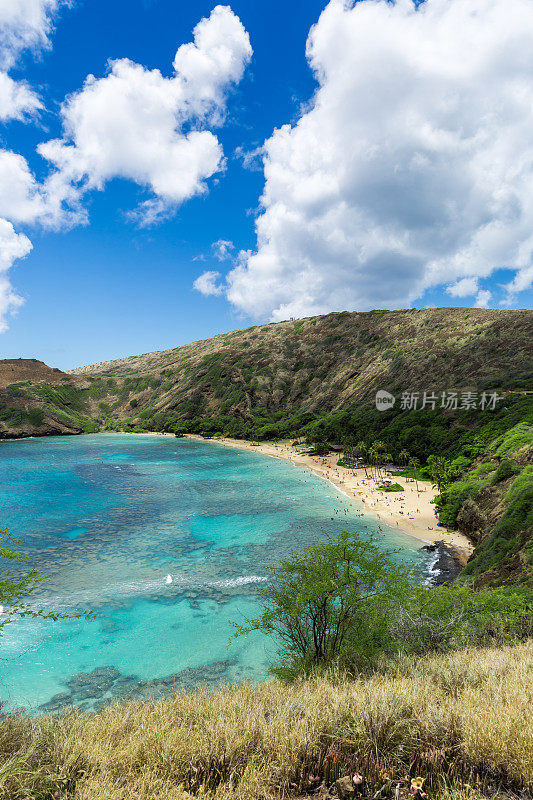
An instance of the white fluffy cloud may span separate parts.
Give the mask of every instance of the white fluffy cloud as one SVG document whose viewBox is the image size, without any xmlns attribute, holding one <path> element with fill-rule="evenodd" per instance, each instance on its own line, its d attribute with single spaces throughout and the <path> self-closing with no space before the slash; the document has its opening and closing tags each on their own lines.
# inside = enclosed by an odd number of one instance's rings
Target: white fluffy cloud
<svg viewBox="0 0 533 800">
<path fill-rule="evenodd" d="M 25 83 L 13 80 L 6 72 L 0 72 L 0 122 L 5 122 L 12 119 L 22 120 L 27 117 L 32 115 L 42 108 L 41 102 L 37 96 Z"/>
<path fill-rule="evenodd" d="M 22 120 L 33 115 L 42 108 L 41 99 L 23 82 L 13 80 L 7 72 L 14 66 L 21 53 L 28 49 L 36 51 L 50 46 L 49 35 L 52 29 L 52 19 L 62 0 L 0 0 L 0 123 L 13 119 Z"/>
<path fill-rule="evenodd" d="M 43 143 L 37 150 L 53 164 L 49 177 L 38 184 L 22 155 L 0 148 L 0 331 L 5 330 L 5 316 L 21 303 L 9 284 L 8 271 L 16 259 L 26 256 L 32 246 L 26 236 L 15 232 L 13 224 L 40 224 L 57 228 L 87 221 L 87 214 L 82 205 L 83 194 L 90 189 L 102 189 L 107 181 L 115 177 L 126 178 L 150 189 L 153 195 L 136 211 L 142 222 L 151 222 L 185 200 L 206 190 L 205 181 L 224 166 L 222 148 L 216 136 L 207 128 L 223 123 L 227 91 L 241 79 L 252 52 L 248 35 L 229 7 L 216 6 L 208 19 L 202 19 L 194 31 L 194 42 L 180 46 L 175 56 L 173 77 L 165 79 L 158 70 L 149 70 L 127 59 L 111 62 L 109 74 L 101 80 L 89 75 L 82 90 L 68 98 L 62 109 L 64 138 Z M 23 49 L 48 47 L 52 16 L 63 0 L 0 0 L 0 65 L 8 70 Z M 40 110 L 40 101 L 25 84 L 13 81 L 5 72 L 0 72 L 0 119 L 21 118 Z"/>
<path fill-rule="evenodd" d="M 256 222 L 257 249 L 244 254 L 228 276 L 227 296 L 237 307 L 256 317 L 278 319 L 339 309 L 399 308 L 410 304 L 428 288 L 489 276 L 496 268 L 505 267 L 518 271 L 511 289 L 522 289 L 532 279 L 533 225 L 533 5 L 530 0 L 428 0 L 417 8 L 411 0 L 368 0 L 354 4 L 348 0 L 331 0 L 309 35 L 306 54 L 319 84 L 313 103 L 296 124 L 283 126 L 265 143 L 263 208 Z M 487 293 L 479 293 L 478 302 L 488 303 Z"/>
<path fill-rule="evenodd" d="M 447 293 L 454 297 L 458 297 L 461 298 L 473 295 L 478 291 L 478 279 L 473 277 L 468 278 L 464 278 L 450 285 L 446 288 Z"/>
<path fill-rule="evenodd" d="M 50 46 L 49 36 L 51 32 L 53 16 L 63 0 L 0 0 L 0 64 L 4 69 L 12 66 L 21 52 L 26 49 L 41 49 Z"/>
<path fill-rule="evenodd" d="M 193 288 L 205 296 L 216 295 L 220 295 L 223 293 L 223 289 L 219 282 L 221 277 L 221 273 L 217 271 L 206 271 L 197 277 L 193 284 Z"/>
<path fill-rule="evenodd" d="M 42 216 L 45 211 L 45 202 L 41 190 L 32 174 L 24 157 L 11 151 L 0 150 L 0 216 L 17 223 L 31 223 Z"/>
<path fill-rule="evenodd" d="M 15 231 L 12 222 L 21 222 L 32 221 L 39 212 L 42 206 L 37 187 L 24 158 L 10 151 L 0 150 L 0 334 L 7 329 L 6 317 L 15 312 L 22 302 L 21 298 L 15 293 L 9 279 L 9 271 L 16 260 L 24 257 L 32 250 L 31 241 L 23 234 Z"/>
<path fill-rule="evenodd" d="M 7 329 L 6 317 L 9 313 L 13 313 L 24 301 L 15 293 L 8 279 L 8 271 L 16 260 L 24 257 L 32 250 L 31 242 L 24 234 L 16 233 L 11 223 L 4 219 L 0 219 L 0 334 Z"/>
<path fill-rule="evenodd" d="M 53 16 L 62 0 L 0 0 L 0 122 L 4 123 L 10 120 L 24 120 L 34 115 L 43 108 L 40 99 L 25 82 L 14 80 L 8 73 L 24 50 L 39 50 L 48 46 Z M 22 300 L 14 291 L 9 280 L 8 271 L 16 260 L 25 256 L 30 252 L 32 245 L 25 235 L 14 230 L 12 222 L 32 222 L 44 215 L 51 216 L 51 206 L 45 213 L 47 190 L 38 187 L 23 157 L 12 152 L 0 149 L 0 333 L 6 329 L 6 317 L 20 306 Z"/>
<path fill-rule="evenodd" d="M 492 293 L 488 290 L 480 290 L 477 294 L 475 303 L 475 307 L 480 308 L 487 308 L 492 297 Z"/>
<path fill-rule="evenodd" d="M 475 295 L 475 307 L 482 308 L 486 308 L 492 298 L 492 293 L 488 290 L 480 289 L 478 279 L 474 277 L 463 278 L 446 287 L 446 292 L 452 296 L 462 298 Z"/>
<path fill-rule="evenodd" d="M 80 192 L 90 189 L 102 189 L 107 181 L 116 177 L 129 179 L 150 190 L 152 195 L 137 211 L 138 218 L 148 223 L 195 195 L 206 191 L 206 180 L 223 167 L 223 150 L 215 134 L 205 128 L 222 123 L 228 89 L 239 82 L 252 53 L 248 33 L 228 6 L 216 6 L 208 18 L 201 20 L 194 30 L 194 42 L 180 46 L 174 60 L 174 75 L 168 79 L 157 70 L 149 70 L 127 59 L 110 62 L 110 74 L 103 78 L 88 77 L 82 90 L 69 98 L 62 109 L 65 137 L 40 145 L 39 152 L 57 168 L 57 192 L 61 193 L 61 186 L 78 186 Z"/>
</svg>

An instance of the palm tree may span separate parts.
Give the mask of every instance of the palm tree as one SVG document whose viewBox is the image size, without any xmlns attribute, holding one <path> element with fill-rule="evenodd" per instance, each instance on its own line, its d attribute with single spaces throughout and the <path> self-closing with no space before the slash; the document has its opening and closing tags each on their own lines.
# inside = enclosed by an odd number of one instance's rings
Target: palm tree
<svg viewBox="0 0 533 800">
<path fill-rule="evenodd" d="M 406 467 L 409 461 L 410 455 L 406 449 L 402 449 L 398 455 L 398 460 L 400 464 L 400 465 L 404 466 L 404 469 Z"/>
<path fill-rule="evenodd" d="M 418 459 L 415 457 L 411 457 L 409 461 L 409 466 L 412 467 L 414 475 L 416 486 L 417 492 L 419 491 L 417 478 L 416 471 L 420 463 Z"/>
<path fill-rule="evenodd" d="M 342 457 L 346 462 L 350 462 L 353 458 L 354 452 L 354 448 L 351 439 L 346 439 L 343 444 L 343 450 Z"/>
<path fill-rule="evenodd" d="M 365 461 L 368 466 L 370 475 L 369 477 L 372 478 L 374 477 L 374 471 L 373 464 L 375 453 L 372 443 L 367 447 Z M 366 472 L 366 467 L 365 470 Z"/>
<path fill-rule="evenodd" d="M 448 484 L 450 477 L 450 466 L 448 461 L 444 457 L 440 456 L 430 455 L 427 462 L 433 483 L 433 487 L 437 489 L 440 494 Z"/>
<path fill-rule="evenodd" d="M 380 453 L 385 450 L 385 445 L 382 441 L 378 440 L 372 444 L 372 446 L 375 453 L 376 470 L 378 477 L 381 477 L 381 462 L 384 457 L 380 457 Z"/>
<path fill-rule="evenodd" d="M 372 446 L 368 451 L 368 459 L 371 466 L 371 476 L 375 481 L 377 473 L 378 451 Z M 376 470 L 376 474 L 374 474 L 374 469 Z"/>
<path fill-rule="evenodd" d="M 368 449 L 366 443 L 362 440 L 356 444 L 356 449 L 358 453 L 361 458 L 365 458 L 368 454 Z M 365 464 L 365 476 L 368 478 L 367 468 Z"/>
<path fill-rule="evenodd" d="M 382 455 L 383 465 L 383 469 L 384 473 L 386 472 L 385 465 L 388 463 L 392 462 L 392 455 L 389 453 L 383 453 Z"/>
</svg>

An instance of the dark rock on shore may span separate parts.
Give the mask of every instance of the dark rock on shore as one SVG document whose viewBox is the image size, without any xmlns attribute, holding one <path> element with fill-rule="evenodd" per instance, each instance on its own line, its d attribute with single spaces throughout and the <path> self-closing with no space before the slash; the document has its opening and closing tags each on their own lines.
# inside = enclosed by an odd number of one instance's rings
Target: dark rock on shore
<svg viewBox="0 0 533 800">
<path fill-rule="evenodd" d="M 464 559 L 457 549 L 448 545 L 442 541 L 423 546 L 421 550 L 435 554 L 435 560 L 431 568 L 431 576 L 430 580 L 431 584 L 435 586 L 452 583 L 457 578 L 461 571 L 464 564 Z"/>
</svg>

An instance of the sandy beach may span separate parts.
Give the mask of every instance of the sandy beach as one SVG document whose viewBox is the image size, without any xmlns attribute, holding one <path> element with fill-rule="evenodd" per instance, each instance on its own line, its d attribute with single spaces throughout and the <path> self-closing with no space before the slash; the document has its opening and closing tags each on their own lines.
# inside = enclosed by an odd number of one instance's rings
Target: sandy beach
<svg viewBox="0 0 533 800">
<path fill-rule="evenodd" d="M 337 465 L 340 455 L 336 453 L 325 456 L 312 456 L 300 453 L 294 448 L 286 444 L 263 443 L 255 445 L 250 442 L 225 438 L 215 438 L 214 442 L 228 446 L 255 452 L 289 461 L 297 466 L 306 467 L 332 483 L 349 498 L 353 498 L 361 504 L 365 511 L 390 526 L 395 527 L 427 544 L 441 541 L 453 549 L 464 564 L 473 550 L 473 545 L 467 537 L 456 531 L 449 531 L 437 525 L 434 506 L 431 502 L 437 493 L 427 481 L 418 481 L 418 490 L 415 482 L 400 477 L 396 480 L 405 488 L 403 492 L 389 492 L 378 491 L 376 482 L 366 477 L 364 469 L 350 469 Z M 188 437 L 203 440 L 201 436 L 189 435 Z"/>
</svg>

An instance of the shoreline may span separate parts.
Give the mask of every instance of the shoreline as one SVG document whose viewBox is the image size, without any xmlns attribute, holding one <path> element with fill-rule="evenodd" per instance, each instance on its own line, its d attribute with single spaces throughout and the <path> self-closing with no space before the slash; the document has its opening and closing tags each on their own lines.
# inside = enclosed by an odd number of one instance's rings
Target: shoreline
<svg viewBox="0 0 533 800">
<path fill-rule="evenodd" d="M 185 438 L 221 444 L 225 446 L 254 452 L 287 461 L 298 467 L 305 467 L 330 483 L 347 498 L 359 502 L 365 513 L 417 539 L 429 548 L 435 545 L 450 551 L 450 560 L 454 559 L 459 567 L 465 565 L 474 548 L 469 539 L 461 533 L 437 527 L 434 508 L 431 502 L 438 493 L 425 482 L 419 481 L 418 492 L 415 483 L 411 483 L 400 477 L 405 492 L 391 493 L 376 491 L 376 482 L 366 477 L 364 469 L 350 469 L 337 465 L 339 455 L 313 456 L 303 454 L 284 444 L 263 443 L 256 445 L 248 441 L 225 438 L 207 439 L 197 434 L 186 434 Z"/>
<path fill-rule="evenodd" d="M 287 444 L 262 443 L 256 444 L 246 440 L 239 440 L 226 437 L 208 439 L 196 434 L 185 434 L 184 438 L 215 443 L 287 461 L 298 467 L 304 467 L 328 482 L 348 499 L 358 502 L 366 514 L 418 540 L 430 550 L 438 550 L 435 566 L 438 571 L 454 577 L 467 562 L 474 549 L 473 543 L 462 533 L 437 527 L 434 508 L 431 503 L 437 492 L 426 482 L 418 480 L 419 490 L 412 479 L 399 478 L 404 488 L 404 492 L 390 493 L 376 491 L 376 482 L 366 476 L 364 469 L 350 469 L 337 465 L 340 455 L 332 452 L 327 456 L 312 456 L 300 453 Z M 173 433 L 152 431 L 139 433 L 116 431 L 100 431 L 104 434 L 161 437 L 174 437 Z M 47 437 L 33 436 L 0 439 L 5 442 Z M 441 570 L 440 564 L 448 565 Z"/>
</svg>

